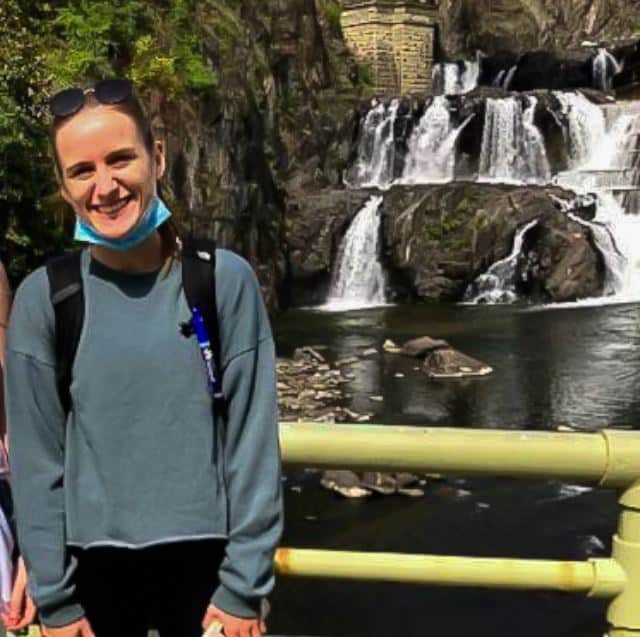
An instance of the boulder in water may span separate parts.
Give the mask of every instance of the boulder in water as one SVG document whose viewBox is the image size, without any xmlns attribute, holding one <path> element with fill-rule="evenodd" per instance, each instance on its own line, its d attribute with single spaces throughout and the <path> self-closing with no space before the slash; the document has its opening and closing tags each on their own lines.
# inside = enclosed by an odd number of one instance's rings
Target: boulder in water
<svg viewBox="0 0 640 637">
<path fill-rule="evenodd" d="M 493 370 L 491 367 L 475 359 L 452 348 L 438 349 L 431 352 L 425 359 L 423 366 L 423 370 L 427 373 L 430 378 L 439 379 L 471 377 L 489 375 Z"/>
<path fill-rule="evenodd" d="M 385 194 L 383 204 L 383 256 L 390 284 L 399 298 L 461 301 L 468 286 L 493 264 L 509 256 L 514 248 L 514 239 L 519 230 L 537 219 L 537 225 L 527 232 L 522 250 L 515 268 L 514 289 L 520 296 L 545 302 L 570 300 L 600 294 L 604 284 L 604 272 L 601 255 L 596 248 L 589 228 L 569 219 L 559 202 L 574 208 L 575 194 L 562 188 L 547 186 L 518 186 L 462 182 L 454 182 L 443 185 L 394 186 Z M 559 285 L 560 280 L 567 275 L 572 282 L 567 285 Z"/>
<path fill-rule="evenodd" d="M 383 350 L 388 353 L 398 354 L 402 352 L 402 348 L 398 347 L 392 340 L 386 339 L 383 344 Z"/>
<path fill-rule="evenodd" d="M 371 495 L 371 491 L 362 487 L 360 478 L 355 472 L 344 470 L 328 470 L 323 473 L 320 484 L 326 489 L 334 491 L 347 498 L 359 498 L 366 497 Z"/>
<path fill-rule="evenodd" d="M 381 495 L 388 495 L 399 494 L 414 497 L 423 496 L 425 491 L 419 487 L 423 482 L 419 476 L 404 472 L 396 473 L 366 472 L 358 473 L 348 470 L 328 470 L 323 472 L 320 484 L 326 489 L 334 491 L 347 498 L 360 498 L 369 496 L 373 493 Z"/>
<path fill-rule="evenodd" d="M 437 349 L 448 348 L 450 347 L 446 340 L 438 339 L 434 339 L 428 336 L 424 336 L 424 337 L 413 339 L 403 344 L 401 352 L 406 355 L 418 358 L 424 358 L 429 353 Z"/>
</svg>

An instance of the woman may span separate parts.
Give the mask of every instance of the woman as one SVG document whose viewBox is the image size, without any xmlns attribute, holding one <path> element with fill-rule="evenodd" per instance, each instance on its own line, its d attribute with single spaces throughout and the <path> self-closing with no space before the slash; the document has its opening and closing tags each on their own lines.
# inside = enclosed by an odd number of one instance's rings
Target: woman
<svg viewBox="0 0 640 637">
<path fill-rule="evenodd" d="M 153 135 L 129 81 L 107 79 L 89 90 L 69 89 L 51 99 L 53 119 L 51 139 L 60 192 L 76 213 L 76 238 L 90 244 L 81 257 L 85 312 L 70 388 L 72 408 L 66 418 L 56 386 L 53 312 L 46 274 L 42 268 L 26 278 L 16 293 L 7 342 L 8 415 L 11 440 L 10 452 L 19 542 L 29 571 L 30 590 L 38 608 L 46 637 L 145 637 L 150 626 L 158 629 L 162 637 L 194 637 L 216 619 L 228 637 L 259 637 L 266 630 L 260 615 L 261 601 L 273 586 L 272 560 L 282 527 L 280 476 L 277 432 L 274 348 L 267 316 L 254 274 L 243 259 L 222 249 L 216 252 L 216 289 L 226 415 L 214 408 L 196 339 L 179 335 L 178 326 L 191 318 L 182 288 L 180 256 L 166 206 L 157 196 L 157 183 L 165 169 L 163 146 Z"/>
<path fill-rule="evenodd" d="M 9 316 L 10 300 L 10 290 L 5 270 L 3 265 L 0 261 L 0 616 L 5 622 L 6 612 L 10 600 L 13 568 L 13 554 L 14 548 L 13 535 L 9 526 L 10 511 L 11 507 L 9 493 L 9 472 L 7 450 L 6 429 L 3 386 L 4 382 L 4 356 L 5 334 Z"/>
<path fill-rule="evenodd" d="M 20 557 L 14 569 L 15 543 L 11 526 L 12 504 L 9 487 L 8 444 L 6 433 L 6 425 L 4 403 L 4 360 L 5 338 L 11 302 L 10 285 L 3 265 L 0 261 L 0 621 L 9 630 L 15 631 L 27 627 L 35 618 L 35 607 L 26 590 L 26 572 L 24 562 Z"/>
</svg>

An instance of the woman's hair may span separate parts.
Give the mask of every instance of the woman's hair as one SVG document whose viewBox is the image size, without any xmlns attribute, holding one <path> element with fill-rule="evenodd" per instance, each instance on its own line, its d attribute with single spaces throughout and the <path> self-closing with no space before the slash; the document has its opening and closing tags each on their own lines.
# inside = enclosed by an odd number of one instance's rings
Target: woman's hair
<svg viewBox="0 0 640 637">
<path fill-rule="evenodd" d="M 153 157 L 155 139 L 150 120 L 134 91 L 122 102 L 109 105 L 110 108 L 127 116 L 133 121 L 145 148 L 151 158 Z M 50 129 L 50 141 L 57 181 L 62 184 L 62 170 L 56 144 L 56 135 L 62 124 L 75 115 L 76 113 L 67 117 L 54 117 Z M 177 230 L 172 221 L 168 220 L 158 229 L 163 243 L 163 250 L 166 257 L 174 256 L 176 249 Z M 80 112 L 86 108 L 94 108 L 100 104 L 92 92 L 85 96 L 84 106 L 77 112 Z M 160 196 L 160 183 L 157 182 L 157 192 Z"/>
<path fill-rule="evenodd" d="M 121 102 L 109 105 L 110 108 L 129 117 L 134 123 L 146 150 L 152 156 L 154 147 L 154 137 L 150 120 L 147 116 L 140 102 L 133 91 L 126 99 Z M 94 108 L 101 105 L 92 93 L 88 93 L 85 97 L 85 102 L 82 108 L 75 113 L 67 117 L 54 117 L 50 129 L 50 139 L 56 172 L 56 175 L 61 182 L 62 176 L 60 161 L 56 145 L 56 140 L 57 132 L 64 123 L 86 108 Z"/>
</svg>

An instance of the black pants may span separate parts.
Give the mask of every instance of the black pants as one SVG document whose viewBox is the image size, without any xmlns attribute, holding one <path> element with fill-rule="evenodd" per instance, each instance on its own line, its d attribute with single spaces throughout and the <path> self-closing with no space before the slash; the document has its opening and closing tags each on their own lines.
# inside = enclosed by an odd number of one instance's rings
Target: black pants
<svg viewBox="0 0 640 637">
<path fill-rule="evenodd" d="M 111 547 L 97 547 L 73 552 L 78 557 L 77 584 L 78 598 L 97 637 L 147 637 L 147 631 L 152 628 L 157 629 L 161 637 L 202 637 L 201 623 L 212 595 L 218 584 L 218 569 L 224 553 L 224 543 L 216 539 L 165 544 L 142 549 L 131 549 Z"/>
</svg>

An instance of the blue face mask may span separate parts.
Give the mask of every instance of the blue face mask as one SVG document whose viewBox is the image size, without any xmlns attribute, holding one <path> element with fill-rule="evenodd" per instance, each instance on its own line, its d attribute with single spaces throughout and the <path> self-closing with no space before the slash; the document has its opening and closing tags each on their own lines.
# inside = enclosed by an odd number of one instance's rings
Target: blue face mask
<svg viewBox="0 0 640 637">
<path fill-rule="evenodd" d="M 118 251 L 126 251 L 138 245 L 151 236 L 172 214 L 159 197 L 154 196 L 150 201 L 143 215 L 136 226 L 126 235 L 118 239 L 113 240 L 105 238 L 99 234 L 88 224 L 77 217 L 74 236 L 75 240 L 105 247 Z"/>
</svg>

